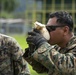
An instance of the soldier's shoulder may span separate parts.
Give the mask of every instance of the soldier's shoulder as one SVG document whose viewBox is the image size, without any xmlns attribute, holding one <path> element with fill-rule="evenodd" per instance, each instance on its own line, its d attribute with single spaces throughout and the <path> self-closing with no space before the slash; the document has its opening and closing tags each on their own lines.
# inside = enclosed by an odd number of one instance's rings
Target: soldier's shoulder
<svg viewBox="0 0 76 75">
<path fill-rule="evenodd" d="M 13 42 L 17 40 L 13 37 L 8 35 L 2 34 L 0 32 L 0 39 L 2 39 L 6 41 L 13 41 Z"/>
<path fill-rule="evenodd" d="M 12 38 L 11 36 L 3 34 L 0 33 L 0 37 Z"/>
</svg>

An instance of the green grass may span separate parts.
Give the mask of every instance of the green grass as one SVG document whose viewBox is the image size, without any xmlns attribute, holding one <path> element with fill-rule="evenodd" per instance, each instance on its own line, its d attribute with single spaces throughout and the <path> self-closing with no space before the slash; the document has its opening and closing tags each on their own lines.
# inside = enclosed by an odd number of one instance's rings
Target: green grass
<svg viewBox="0 0 76 75">
<path fill-rule="evenodd" d="M 28 46 L 26 42 L 26 37 L 24 36 L 13 36 L 18 42 L 22 48 L 23 50 L 28 47 Z M 30 68 L 31 75 L 48 75 L 46 74 L 39 74 L 34 71 L 30 65 L 29 66 L 29 70 Z"/>
</svg>

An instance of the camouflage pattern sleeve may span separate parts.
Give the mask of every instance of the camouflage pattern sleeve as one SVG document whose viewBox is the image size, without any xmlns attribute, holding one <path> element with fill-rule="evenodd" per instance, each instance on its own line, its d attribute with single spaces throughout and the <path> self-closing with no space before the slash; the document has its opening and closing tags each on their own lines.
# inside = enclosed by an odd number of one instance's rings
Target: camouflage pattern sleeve
<svg viewBox="0 0 76 75">
<path fill-rule="evenodd" d="M 28 67 L 28 63 L 24 60 L 23 55 L 23 50 L 22 49 L 18 43 L 15 39 L 11 37 L 9 40 L 8 38 L 8 40 L 10 44 L 11 53 L 12 57 L 11 59 L 13 59 L 15 63 L 14 67 L 15 66 L 16 67 L 15 70 L 17 69 L 17 72 L 16 70 L 17 75 L 30 75 L 30 72 Z"/>
<path fill-rule="evenodd" d="M 33 59 L 29 53 L 29 48 L 27 48 L 26 47 L 25 52 L 23 56 L 26 61 L 31 65 L 33 70 L 34 70 L 38 73 L 47 73 L 48 71 L 49 70 L 40 63 Z"/>
<path fill-rule="evenodd" d="M 66 75 L 64 74 L 71 75 L 75 75 L 76 73 L 75 74 L 76 66 L 76 56 L 75 58 L 76 54 L 76 50 L 75 52 L 76 48 L 76 44 L 75 47 L 73 47 L 68 50 L 71 50 L 65 53 L 62 53 L 58 52 L 55 48 L 51 46 L 47 43 L 45 43 L 37 49 L 33 54 L 34 55 L 32 55 L 34 59 L 42 64 L 49 70 L 50 74 L 55 75 Z M 53 74 L 54 73 L 56 74 Z"/>
</svg>

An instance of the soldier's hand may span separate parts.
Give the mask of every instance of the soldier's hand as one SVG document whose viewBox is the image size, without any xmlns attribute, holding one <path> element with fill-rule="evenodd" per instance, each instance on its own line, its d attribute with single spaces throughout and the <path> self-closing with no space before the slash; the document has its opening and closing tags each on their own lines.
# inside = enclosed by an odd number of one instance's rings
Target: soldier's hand
<svg viewBox="0 0 76 75">
<path fill-rule="evenodd" d="M 43 44 L 44 42 L 48 42 L 47 41 L 41 34 L 39 30 L 35 29 L 33 31 L 29 32 L 28 33 L 28 38 L 27 36 L 26 40 L 28 44 L 32 44 L 36 46 L 36 48 L 37 48 Z"/>
<path fill-rule="evenodd" d="M 25 48 L 25 52 L 23 56 L 24 58 L 28 57 L 29 53 L 29 48 Z"/>
</svg>

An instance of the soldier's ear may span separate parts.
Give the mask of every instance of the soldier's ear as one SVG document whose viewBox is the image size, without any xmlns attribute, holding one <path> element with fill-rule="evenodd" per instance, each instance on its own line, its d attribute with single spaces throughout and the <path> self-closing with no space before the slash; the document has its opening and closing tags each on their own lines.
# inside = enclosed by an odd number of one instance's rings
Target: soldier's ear
<svg viewBox="0 0 76 75">
<path fill-rule="evenodd" d="M 65 26 L 63 27 L 64 35 L 67 35 L 69 32 L 69 27 L 67 26 Z"/>
</svg>

